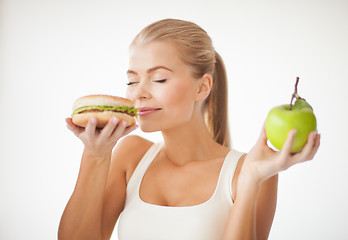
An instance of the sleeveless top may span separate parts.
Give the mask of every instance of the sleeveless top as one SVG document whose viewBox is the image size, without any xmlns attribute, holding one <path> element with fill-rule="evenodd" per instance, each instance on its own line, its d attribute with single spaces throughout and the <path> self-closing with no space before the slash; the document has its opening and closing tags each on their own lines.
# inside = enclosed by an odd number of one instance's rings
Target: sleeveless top
<svg viewBox="0 0 348 240">
<path fill-rule="evenodd" d="M 144 174 L 154 158 L 155 158 L 161 149 L 163 143 L 154 143 L 145 154 L 139 163 L 129 181 L 127 187 L 125 207 L 120 216 L 118 222 L 118 240 L 212 240 L 221 239 L 224 233 L 233 203 L 232 198 L 232 180 L 238 161 L 243 154 L 232 149 L 226 156 L 222 165 L 215 191 L 208 201 L 197 205 L 179 207 L 163 206 L 147 203 L 141 199 L 139 193 L 140 187 Z"/>
</svg>

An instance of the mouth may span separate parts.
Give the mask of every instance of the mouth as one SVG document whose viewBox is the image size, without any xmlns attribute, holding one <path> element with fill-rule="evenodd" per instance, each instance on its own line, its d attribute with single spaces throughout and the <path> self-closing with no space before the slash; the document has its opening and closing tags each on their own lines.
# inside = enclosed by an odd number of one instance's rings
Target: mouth
<svg viewBox="0 0 348 240">
<path fill-rule="evenodd" d="M 142 117 L 149 115 L 158 111 L 162 109 L 160 108 L 144 107 L 140 107 L 139 110 L 138 114 L 141 118 Z"/>
</svg>

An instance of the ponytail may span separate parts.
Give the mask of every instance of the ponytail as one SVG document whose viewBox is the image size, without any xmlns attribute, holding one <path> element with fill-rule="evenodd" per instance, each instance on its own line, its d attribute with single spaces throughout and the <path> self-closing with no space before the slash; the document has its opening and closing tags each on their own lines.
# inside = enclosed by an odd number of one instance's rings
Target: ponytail
<svg viewBox="0 0 348 240">
<path fill-rule="evenodd" d="M 208 129 L 215 140 L 217 142 L 229 148 L 231 144 L 229 131 L 228 116 L 228 94 L 227 77 L 225 67 L 222 59 L 220 55 L 215 51 L 215 59 L 216 59 L 214 72 L 213 77 L 213 86 L 210 94 L 205 103 L 205 119 Z"/>
</svg>

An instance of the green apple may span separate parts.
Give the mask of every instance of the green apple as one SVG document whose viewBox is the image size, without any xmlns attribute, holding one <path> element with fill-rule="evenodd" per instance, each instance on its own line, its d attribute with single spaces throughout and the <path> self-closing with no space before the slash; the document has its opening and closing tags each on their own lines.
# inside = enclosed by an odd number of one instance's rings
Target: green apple
<svg viewBox="0 0 348 240">
<path fill-rule="evenodd" d="M 275 107 L 270 110 L 266 119 L 266 134 L 268 139 L 271 143 L 276 149 L 281 150 L 287 138 L 288 134 L 291 129 L 296 129 L 297 131 L 291 150 L 291 153 L 300 152 L 307 140 L 308 134 L 312 131 L 316 131 L 317 127 L 317 121 L 312 108 L 305 99 L 301 98 L 297 93 L 297 86 L 299 79 L 298 77 L 295 86 L 295 91 L 292 96 L 290 104 L 286 104 L 279 106 Z M 292 104 L 294 98 L 296 98 L 295 104 Z"/>
</svg>

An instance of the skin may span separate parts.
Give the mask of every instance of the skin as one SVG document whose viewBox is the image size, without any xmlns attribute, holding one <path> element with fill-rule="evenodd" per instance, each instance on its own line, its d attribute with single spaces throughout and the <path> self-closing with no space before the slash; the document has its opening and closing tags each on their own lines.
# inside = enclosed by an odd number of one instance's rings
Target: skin
<svg viewBox="0 0 348 240">
<path fill-rule="evenodd" d="M 215 189 L 223 161 L 229 150 L 212 139 L 205 126 L 202 113 L 202 105 L 205 98 L 209 95 L 212 84 L 212 76 L 206 73 L 200 78 L 192 78 L 192 69 L 181 61 L 174 46 L 166 42 L 153 42 L 146 45 L 135 45 L 130 50 L 130 58 L 128 75 L 129 85 L 127 89 L 127 97 L 135 101 L 136 107 L 151 107 L 161 109 L 149 115 L 138 117 L 137 121 L 141 129 L 146 132 L 161 131 L 166 144 L 149 167 L 141 184 L 140 195 L 142 200 L 149 203 L 167 206 L 189 206 L 203 203 L 211 197 Z M 81 161 L 81 166 L 76 186 L 63 214 L 58 233 L 58 239 L 109 239 L 118 218 L 124 207 L 127 184 L 141 158 L 153 143 L 138 136 L 125 136 L 137 127 L 126 128 L 118 119 L 112 119 L 103 130 L 97 130 L 95 119 L 91 119 L 85 129 L 79 128 L 67 119 L 68 128 L 84 143 L 85 147 Z M 295 155 L 289 154 L 295 131 L 291 131 L 282 152 L 275 152 L 267 146 L 267 139 L 263 128 L 256 144 L 239 162 L 232 183 L 232 199 L 234 203 L 226 229 L 224 239 L 267 239 L 273 220 L 276 204 L 278 173 L 297 163 L 312 159 L 320 145 L 320 135 L 311 133 L 303 150 Z M 168 184 L 173 187 L 167 189 Z M 191 177 L 195 174 L 195 180 Z"/>
</svg>

